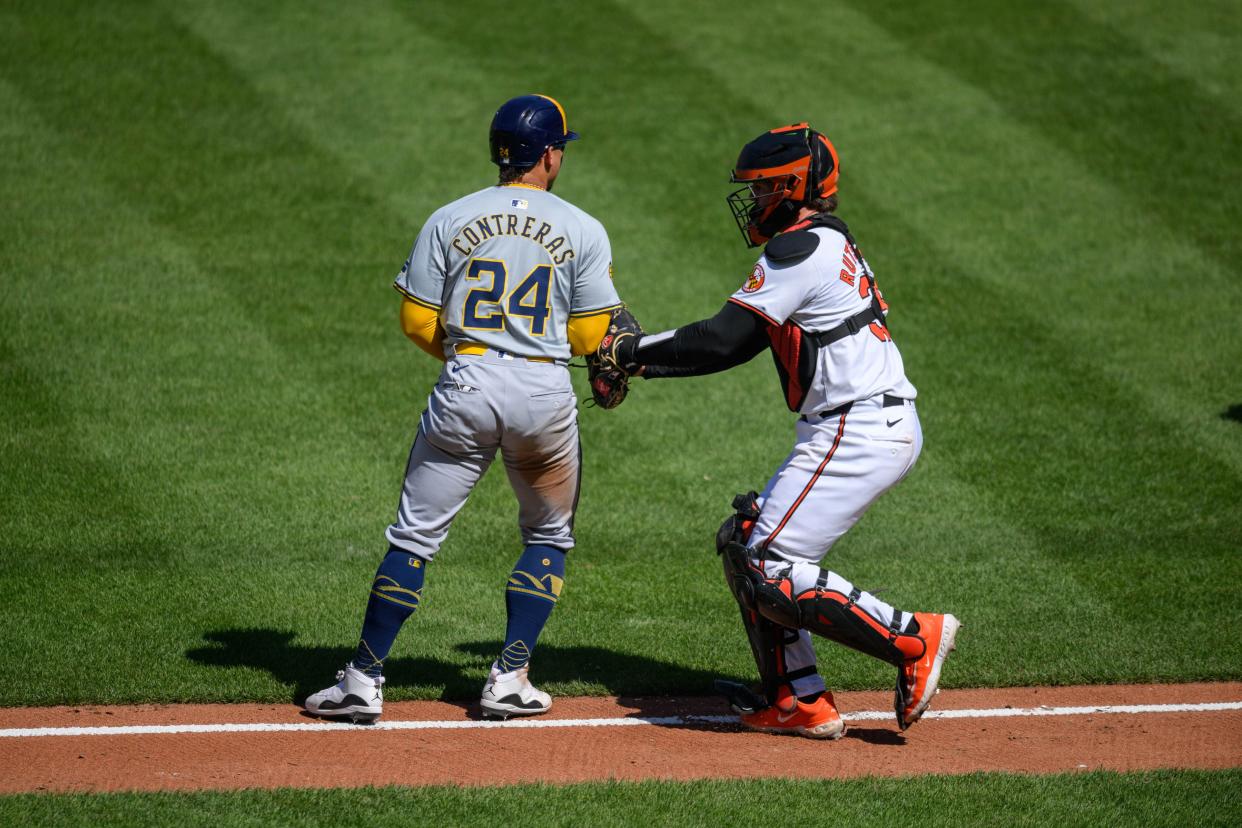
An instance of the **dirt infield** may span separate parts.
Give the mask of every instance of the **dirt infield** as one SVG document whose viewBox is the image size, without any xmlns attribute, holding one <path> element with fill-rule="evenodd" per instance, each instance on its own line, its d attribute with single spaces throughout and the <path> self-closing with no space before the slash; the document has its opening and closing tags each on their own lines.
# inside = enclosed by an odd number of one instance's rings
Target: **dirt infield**
<svg viewBox="0 0 1242 828">
<path fill-rule="evenodd" d="M 928 717 L 902 735 L 889 712 L 891 693 L 837 693 L 838 705 L 850 726 L 842 741 L 824 742 L 744 731 L 733 721 L 723 701 L 713 698 L 560 698 L 547 716 L 498 725 L 479 720 L 477 707 L 439 702 L 390 703 L 380 726 L 352 727 L 309 719 L 291 705 L 190 705 L 0 709 L 0 792 L 228 789 L 381 785 L 560 783 L 608 779 L 626 780 L 771 777 L 836 778 L 1003 770 L 1036 773 L 1090 769 L 1221 768 L 1242 766 L 1242 683 L 962 690 L 941 692 Z"/>
</svg>

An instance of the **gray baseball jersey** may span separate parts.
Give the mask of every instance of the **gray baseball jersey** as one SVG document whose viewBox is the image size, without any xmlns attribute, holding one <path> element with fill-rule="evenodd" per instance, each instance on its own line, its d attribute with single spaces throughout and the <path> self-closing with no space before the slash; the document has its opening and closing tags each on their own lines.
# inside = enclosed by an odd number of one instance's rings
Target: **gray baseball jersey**
<svg viewBox="0 0 1242 828">
<path fill-rule="evenodd" d="M 413 302 L 436 309 L 446 334 L 446 363 L 423 413 L 407 467 L 396 519 L 385 533 L 391 545 L 431 560 L 473 487 L 500 452 L 519 505 L 519 524 L 524 544 L 545 544 L 569 550 L 574 544 L 572 529 L 580 475 L 576 401 L 565 362 L 571 357 L 567 329 L 570 316 L 598 314 L 621 304 L 611 280 L 611 253 L 606 231 L 593 217 L 549 192 L 523 185 L 492 186 L 446 205 L 428 219 L 394 285 Z M 488 350 L 456 351 L 463 344 L 484 345 Z"/>
<path fill-rule="evenodd" d="M 571 357 L 566 325 L 569 317 L 595 314 L 621 305 L 612 281 L 611 249 L 605 229 L 595 218 L 552 193 L 524 185 L 491 186 L 439 208 L 425 223 L 394 285 L 410 300 L 437 310 L 446 335 L 446 350 L 460 343 L 479 343 L 511 354 L 567 360 Z"/>
</svg>

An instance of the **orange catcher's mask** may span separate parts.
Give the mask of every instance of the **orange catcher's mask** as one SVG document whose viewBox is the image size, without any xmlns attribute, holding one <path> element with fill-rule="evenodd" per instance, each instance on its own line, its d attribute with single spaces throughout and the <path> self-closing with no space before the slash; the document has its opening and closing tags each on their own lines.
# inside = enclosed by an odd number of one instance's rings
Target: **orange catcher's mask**
<svg viewBox="0 0 1242 828">
<path fill-rule="evenodd" d="M 813 199 L 827 197 L 837 192 L 839 161 L 834 147 L 824 135 L 811 129 L 806 122 L 772 129 L 743 146 L 730 181 L 748 185 L 729 194 L 727 200 L 744 239 L 749 247 L 759 246 L 794 223 L 801 209 Z"/>
</svg>

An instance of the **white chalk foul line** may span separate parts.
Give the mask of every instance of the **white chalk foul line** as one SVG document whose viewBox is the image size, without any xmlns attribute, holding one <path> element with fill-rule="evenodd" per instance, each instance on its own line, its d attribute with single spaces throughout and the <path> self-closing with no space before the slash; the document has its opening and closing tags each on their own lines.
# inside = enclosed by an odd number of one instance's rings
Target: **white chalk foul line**
<svg viewBox="0 0 1242 828">
<path fill-rule="evenodd" d="M 699 724 L 736 723 L 735 715 L 686 715 L 657 717 L 626 717 L 583 719 L 518 719 L 507 721 L 468 720 L 446 721 L 383 721 L 367 725 L 357 725 L 335 722 L 263 723 L 240 723 L 20 728 L 0 729 L 0 737 L 20 738 L 66 736 L 101 736 L 204 733 L 383 731 L 388 730 L 448 730 L 592 727 L 661 726 L 689 726 Z M 1206 703 L 1065 707 L 1007 708 L 928 711 L 924 719 L 957 719 L 1093 715 L 1129 715 L 1159 713 L 1188 713 L 1242 710 L 1242 702 L 1214 702 Z M 842 718 L 848 722 L 892 719 L 894 714 L 888 711 L 861 711 L 843 714 Z"/>
</svg>

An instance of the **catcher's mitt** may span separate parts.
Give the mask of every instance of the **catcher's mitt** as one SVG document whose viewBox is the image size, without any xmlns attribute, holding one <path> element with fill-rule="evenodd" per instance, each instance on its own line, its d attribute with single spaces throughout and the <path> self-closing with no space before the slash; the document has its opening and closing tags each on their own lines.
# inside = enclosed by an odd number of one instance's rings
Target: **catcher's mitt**
<svg viewBox="0 0 1242 828">
<path fill-rule="evenodd" d="M 642 336 L 643 330 L 638 321 L 624 305 L 612 311 L 609 327 L 596 351 L 586 356 L 588 375 L 594 402 L 599 408 L 610 409 L 619 406 L 626 398 L 631 370 L 636 366 L 621 364 L 618 360 L 618 347 L 626 338 Z"/>
</svg>

